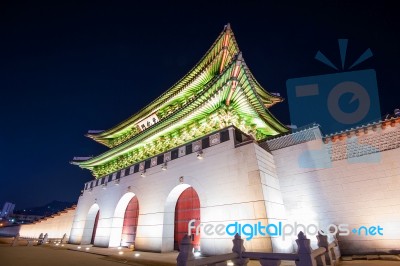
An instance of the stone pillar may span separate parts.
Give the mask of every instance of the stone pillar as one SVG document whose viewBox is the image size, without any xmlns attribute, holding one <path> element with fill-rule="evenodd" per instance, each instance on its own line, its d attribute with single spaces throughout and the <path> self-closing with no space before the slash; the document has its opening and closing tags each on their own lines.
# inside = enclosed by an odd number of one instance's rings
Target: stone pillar
<svg viewBox="0 0 400 266">
<path fill-rule="evenodd" d="M 331 255 L 334 260 L 337 261 L 340 259 L 341 255 L 340 249 L 339 246 L 339 242 L 338 237 L 339 233 L 337 231 L 337 234 L 333 235 L 334 241 L 336 245 L 333 249 Z"/>
<path fill-rule="evenodd" d="M 45 244 L 47 243 L 48 239 L 48 234 L 46 233 L 43 238 L 43 239 L 42 243 Z"/>
<path fill-rule="evenodd" d="M 313 251 L 310 245 L 310 240 L 306 238 L 306 237 L 302 231 L 298 234 L 298 238 L 296 241 L 298 248 L 299 261 L 296 261 L 296 266 L 317 266 L 315 261 L 312 256 L 312 251 Z"/>
<path fill-rule="evenodd" d="M 329 249 L 329 244 L 327 235 L 324 235 L 319 232 L 321 231 L 318 231 L 318 235 L 316 236 L 318 241 L 318 247 L 326 248 L 325 249 L 326 251 L 324 256 L 325 258 L 325 263 L 328 265 L 332 265 L 332 258 Z"/>
<path fill-rule="evenodd" d="M 38 240 L 37 244 L 40 245 L 43 243 L 43 233 L 41 233 L 38 238 Z"/>
<path fill-rule="evenodd" d="M 233 245 L 232 252 L 238 254 L 238 257 L 239 258 L 231 260 L 233 261 L 235 265 L 241 266 L 245 266 L 248 264 L 249 260 L 248 258 L 244 258 L 242 257 L 242 253 L 246 251 L 246 250 L 243 244 L 244 240 L 242 239 L 241 238 L 239 234 L 236 234 L 233 240 L 232 239 Z"/>
<path fill-rule="evenodd" d="M 194 256 L 192 250 L 192 245 L 190 237 L 186 234 L 183 238 L 180 244 L 180 249 L 179 254 L 177 257 L 177 266 L 188 266 L 193 264 Z"/>
</svg>

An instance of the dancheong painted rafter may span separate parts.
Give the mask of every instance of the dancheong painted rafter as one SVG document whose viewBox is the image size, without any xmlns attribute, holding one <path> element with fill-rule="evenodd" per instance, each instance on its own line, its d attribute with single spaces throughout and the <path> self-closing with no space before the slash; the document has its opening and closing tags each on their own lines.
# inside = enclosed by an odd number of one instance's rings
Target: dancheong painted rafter
<svg viewBox="0 0 400 266">
<path fill-rule="evenodd" d="M 109 130 L 88 134 L 89 137 L 112 148 L 106 152 L 95 157 L 81 161 L 71 162 L 83 168 L 90 169 L 95 177 L 100 177 L 118 170 L 172 148 L 230 125 L 235 126 L 258 139 L 279 134 L 288 130 L 266 109 L 283 99 L 265 91 L 253 76 L 245 63 L 236 43 L 233 33 L 229 25 L 227 25 L 207 53 L 192 70 L 172 87 L 140 111 Z"/>
</svg>

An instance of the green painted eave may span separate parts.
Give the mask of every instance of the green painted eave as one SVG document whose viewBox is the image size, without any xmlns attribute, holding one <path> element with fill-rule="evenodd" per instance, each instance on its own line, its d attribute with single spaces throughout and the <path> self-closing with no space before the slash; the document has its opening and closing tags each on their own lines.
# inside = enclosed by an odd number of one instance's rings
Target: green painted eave
<svg viewBox="0 0 400 266">
<path fill-rule="evenodd" d="M 221 61 L 224 49 L 227 49 L 229 55 L 224 64 L 226 67 L 232 60 L 233 56 L 239 52 L 239 49 L 230 26 L 226 26 L 211 47 L 195 66 L 181 79 L 170 88 L 151 103 L 124 121 L 109 129 L 97 134 L 87 134 L 87 136 L 98 142 L 110 147 L 109 141 L 122 135 L 130 129 L 136 126 L 136 123 L 147 116 L 178 100 L 181 98 L 194 93 L 199 90 L 214 77 L 218 75 L 221 67 Z M 224 48 L 223 45 L 224 36 L 229 34 L 230 40 L 228 47 Z"/>
<path fill-rule="evenodd" d="M 190 102 L 164 119 L 138 134 L 131 139 L 117 146 L 102 154 L 83 162 L 73 162 L 81 167 L 91 170 L 96 166 L 105 164 L 129 152 L 142 146 L 163 135 L 168 134 L 178 129 L 182 126 L 193 121 L 201 119 L 208 116 L 223 106 L 230 92 L 232 82 L 231 73 L 237 61 L 232 61 L 223 72 L 207 83 L 192 102 Z M 249 123 L 257 124 L 257 130 L 259 130 L 265 135 L 273 136 L 287 131 L 287 128 L 283 125 L 268 111 L 262 98 L 258 92 L 257 84 L 247 67 L 244 61 L 240 61 L 240 70 L 237 78 L 238 86 L 232 95 L 231 106 L 239 115 Z"/>
<path fill-rule="evenodd" d="M 72 162 L 82 167 L 90 169 L 90 168 L 105 162 L 107 159 L 114 158 L 136 148 L 141 145 L 144 146 L 144 142 L 145 140 L 149 141 L 149 138 L 155 138 L 163 130 L 168 127 L 178 127 L 177 122 L 184 123 L 181 118 L 185 117 L 189 120 L 197 117 L 191 113 L 195 111 L 199 114 L 199 108 L 205 101 L 211 97 L 213 91 L 219 86 L 219 87 L 226 83 L 230 78 L 230 72 L 232 68 L 233 62 L 232 62 L 230 67 L 226 68 L 225 71 L 215 78 L 208 84 L 205 87 L 199 94 L 194 101 L 188 103 L 182 108 L 176 111 L 164 119 L 145 130 L 141 132 L 131 139 L 111 149 L 100 155 L 83 162 Z M 192 114 L 192 116 L 188 119 L 188 114 Z"/>
</svg>

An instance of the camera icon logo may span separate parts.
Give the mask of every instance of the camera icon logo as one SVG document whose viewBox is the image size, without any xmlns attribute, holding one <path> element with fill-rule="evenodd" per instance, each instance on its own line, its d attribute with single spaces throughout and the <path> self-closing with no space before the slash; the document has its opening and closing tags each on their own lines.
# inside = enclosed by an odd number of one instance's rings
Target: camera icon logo
<svg viewBox="0 0 400 266">
<path fill-rule="evenodd" d="M 324 133 L 329 134 L 337 132 L 371 122 L 380 118 L 380 114 L 378 90 L 375 70 L 371 69 L 355 71 L 344 71 L 348 39 L 339 39 L 339 47 L 341 59 L 342 72 L 324 75 L 296 78 L 287 80 L 287 90 L 291 120 L 291 123 L 300 126 L 316 122 L 320 124 Z M 372 57 L 372 51 L 368 49 L 347 69 L 351 70 L 355 66 Z M 318 51 L 315 58 L 334 69 L 339 70 L 322 52 Z"/>
<path fill-rule="evenodd" d="M 364 70 L 338 73 L 300 78 L 290 79 L 286 82 L 289 104 L 289 109 L 292 124 L 301 126 L 315 122 L 321 125 L 322 129 L 325 134 L 330 134 L 371 122 L 380 118 L 379 98 L 378 93 L 375 69 Z"/>
<path fill-rule="evenodd" d="M 372 56 L 372 52 L 368 48 L 345 72 L 345 62 L 347 46 L 347 39 L 339 39 L 339 45 L 342 71 L 331 74 L 288 79 L 286 83 L 291 122 L 293 125 L 302 126 L 317 122 L 321 127 L 324 134 L 330 134 L 353 128 L 379 120 L 381 117 L 376 73 L 374 69 L 359 70 L 353 71 L 351 69 Z M 315 58 L 336 70 L 339 70 L 324 54 L 318 51 Z M 307 158 L 300 158 L 299 161 L 311 161 L 314 156 L 321 158 L 321 154 L 308 154 Z M 326 160 L 324 160 L 323 167 L 330 163 Z M 318 153 L 324 153 L 322 149 Z"/>
</svg>

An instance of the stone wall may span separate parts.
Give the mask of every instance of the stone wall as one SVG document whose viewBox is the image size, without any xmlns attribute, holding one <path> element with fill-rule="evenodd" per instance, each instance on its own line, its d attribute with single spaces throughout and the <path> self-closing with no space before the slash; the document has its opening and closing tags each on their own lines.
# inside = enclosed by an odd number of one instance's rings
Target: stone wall
<svg viewBox="0 0 400 266">
<path fill-rule="evenodd" d="M 20 225 L 11 225 L 13 226 L 8 226 L 0 227 L 0 236 L 7 237 L 13 236 L 11 237 L 13 237 L 18 234 L 20 229 Z"/>
<path fill-rule="evenodd" d="M 21 225 L 20 232 L 19 232 L 21 237 L 38 238 L 41 233 L 43 233 L 43 235 L 48 234 L 48 238 L 62 238 L 64 234 L 70 235 L 72 223 L 75 215 L 75 209 L 69 209 L 62 212 L 55 216 L 46 217 L 36 222 L 37 223 Z"/>
<path fill-rule="evenodd" d="M 339 237 L 342 253 L 349 254 L 384 252 L 400 252 L 400 147 L 400 123 L 389 123 L 390 126 L 384 125 L 377 125 L 356 130 L 324 139 L 319 139 L 297 144 L 272 151 L 275 161 L 284 203 L 288 214 L 289 221 L 308 224 L 317 223 L 323 228 L 331 224 L 348 223 L 350 230 L 364 226 L 383 226 L 383 235 L 365 236 L 364 232 Z"/>
<path fill-rule="evenodd" d="M 267 216 L 269 212 L 273 219 L 284 219 L 282 201 L 271 155 L 254 143 L 249 142 L 245 145 L 237 145 L 233 128 L 229 128 L 229 141 L 203 149 L 203 159 L 199 160 L 194 152 L 168 162 L 167 170 L 163 171 L 160 165 L 146 169 L 145 177 L 138 172 L 123 176 L 119 180 L 113 179 L 103 186 L 97 186 L 84 191 L 83 195 L 79 198 L 75 219 L 72 228 L 70 242 L 78 244 L 89 243 L 93 229 L 95 213 L 99 210 L 100 214 L 94 245 L 106 247 L 118 246 L 120 242 L 124 211 L 129 201 L 133 196 L 137 196 L 139 204 L 139 215 L 135 249 L 142 250 L 167 252 L 173 250 L 174 232 L 174 213 L 177 200 L 180 194 L 188 187 L 193 187 L 198 194 L 201 206 L 201 215 L 200 219 L 204 226 L 208 224 L 216 225 L 221 223 L 226 225 L 235 221 L 253 224 L 260 221 L 264 224 L 268 223 Z M 226 235 L 216 235 L 208 236 L 202 233 L 200 244 L 202 253 L 207 255 L 227 253 L 231 251 L 232 245 L 232 236 Z M 278 247 L 280 243 L 271 243 L 271 238 L 258 236 L 250 241 L 245 241 L 246 248 L 250 251 L 272 251 L 272 245 Z"/>
<path fill-rule="evenodd" d="M 159 163 L 146 170 L 144 176 L 142 170 L 119 176 L 114 174 L 103 183 L 97 181 L 95 186 L 87 184 L 75 210 L 32 225 L 23 225 L 20 231 L 21 237 L 37 237 L 42 233 L 48 233 L 50 238 L 61 238 L 66 232 L 72 244 L 90 244 L 96 213 L 100 211 L 99 219 L 94 246 L 115 247 L 120 245 L 124 212 L 130 200 L 136 195 L 139 203 L 139 216 L 135 247 L 139 250 L 166 252 L 173 250 L 174 234 L 174 213 L 177 199 L 186 188 L 193 187 L 199 196 L 201 206 L 200 217 L 203 226 L 238 222 L 242 224 L 300 223 L 305 225 L 316 224 L 323 229 L 332 224 L 348 224 L 349 229 L 377 226 L 383 228 L 383 235 L 367 235 L 362 231 L 339 237 L 341 249 L 344 254 L 387 252 L 399 252 L 400 239 L 400 141 L 400 122 L 383 126 L 375 125 L 324 138 L 316 126 L 299 131 L 292 140 L 290 134 L 259 145 L 248 140 L 239 144 L 233 128 L 229 128 L 229 140 L 202 149 L 202 159 L 198 158 L 196 152 L 182 155 L 168 162 L 165 172 Z M 276 252 L 291 252 L 295 233 L 287 243 L 280 238 L 255 236 L 252 240 L 244 240 L 247 251 Z M 201 252 L 207 255 L 230 253 L 232 236 L 226 235 L 206 235 L 201 234 Z M 316 238 L 309 234 L 310 239 Z"/>
</svg>

